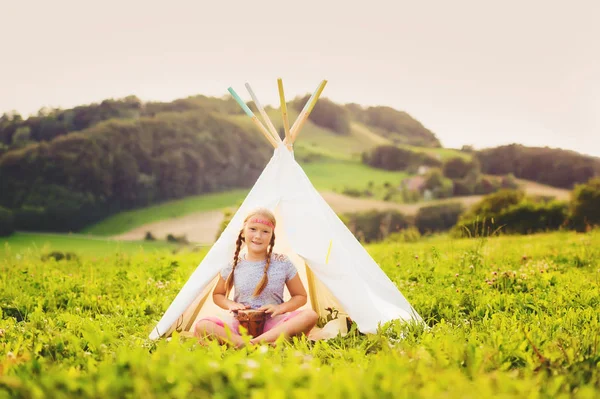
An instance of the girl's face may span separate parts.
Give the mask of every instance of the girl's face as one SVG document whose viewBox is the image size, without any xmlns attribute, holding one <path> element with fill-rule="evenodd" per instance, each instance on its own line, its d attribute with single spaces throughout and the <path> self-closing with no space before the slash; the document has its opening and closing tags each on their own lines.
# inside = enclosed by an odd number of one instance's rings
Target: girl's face
<svg viewBox="0 0 600 399">
<path fill-rule="evenodd" d="M 272 237 L 273 235 L 273 231 L 272 227 L 259 222 L 255 222 L 251 219 L 245 224 L 243 232 L 244 236 L 244 240 L 249 252 L 256 254 L 262 253 L 266 253 Z"/>
</svg>

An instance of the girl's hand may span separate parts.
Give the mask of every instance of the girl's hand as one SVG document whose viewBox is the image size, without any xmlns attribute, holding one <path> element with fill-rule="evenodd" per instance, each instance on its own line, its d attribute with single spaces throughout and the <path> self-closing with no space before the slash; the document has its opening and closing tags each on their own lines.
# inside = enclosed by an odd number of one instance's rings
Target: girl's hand
<svg viewBox="0 0 600 399">
<path fill-rule="evenodd" d="M 234 311 L 248 309 L 250 306 L 234 302 L 230 302 L 232 303 L 228 304 L 228 310 L 230 311 Z"/>
<path fill-rule="evenodd" d="M 276 316 L 285 313 L 284 309 L 281 305 L 277 305 L 269 304 L 261 307 L 257 310 L 262 310 L 269 314 L 271 314 L 271 316 Z"/>
</svg>

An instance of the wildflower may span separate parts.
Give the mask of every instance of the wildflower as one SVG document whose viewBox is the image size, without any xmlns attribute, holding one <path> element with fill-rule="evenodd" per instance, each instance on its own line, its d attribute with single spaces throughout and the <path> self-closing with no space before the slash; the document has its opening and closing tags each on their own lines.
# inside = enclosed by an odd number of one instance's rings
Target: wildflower
<svg viewBox="0 0 600 399">
<path fill-rule="evenodd" d="M 457 273 L 456 272 L 455 277 L 459 277 L 459 273 Z"/>
<path fill-rule="evenodd" d="M 418 260 L 419 259 L 418 255 L 415 255 L 415 259 Z"/>
<path fill-rule="evenodd" d="M 242 378 L 247 379 L 252 379 L 253 377 L 253 373 L 251 372 L 245 372 L 242 374 Z"/>
<path fill-rule="evenodd" d="M 248 368 L 254 369 L 259 367 L 259 363 L 254 360 L 250 359 L 248 360 L 247 360 L 246 364 Z"/>
<path fill-rule="evenodd" d="M 474 269 L 474 266 L 472 264 L 468 267 L 472 270 Z"/>
</svg>

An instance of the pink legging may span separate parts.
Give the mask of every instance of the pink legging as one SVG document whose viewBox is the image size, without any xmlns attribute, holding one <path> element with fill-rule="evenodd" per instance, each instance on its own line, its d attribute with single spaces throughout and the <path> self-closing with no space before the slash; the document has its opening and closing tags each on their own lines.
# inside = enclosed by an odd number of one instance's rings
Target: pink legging
<svg viewBox="0 0 600 399">
<path fill-rule="evenodd" d="M 267 317 L 263 331 L 264 333 L 270 330 L 291 319 L 301 312 L 301 310 L 297 310 L 290 312 L 286 313 L 272 317 L 268 316 Z M 227 323 L 218 317 L 211 316 L 207 316 L 199 320 L 198 322 L 206 320 L 210 321 L 215 323 L 221 327 L 223 327 L 227 324 L 230 330 L 235 333 L 239 335 L 241 334 L 239 330 L 240 325 L 237 319 L 231 316 L 230 320 L 227 320 Z"/>
</svg>

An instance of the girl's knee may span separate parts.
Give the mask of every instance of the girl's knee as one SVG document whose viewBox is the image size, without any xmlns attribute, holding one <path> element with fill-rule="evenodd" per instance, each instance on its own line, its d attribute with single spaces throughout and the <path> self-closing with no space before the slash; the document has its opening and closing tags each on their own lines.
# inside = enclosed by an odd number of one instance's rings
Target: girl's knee
<svg viewBox="0 0 600 399">
<path fill-rule="evenodd" d="M 309 323 L 316 324 L 318 321 L 319 317 L 317 313 L 312 309 L 308 309 L 304 311 L 304 316 Z"/>
<path fill-rule="evenodd" d="M 194 330 L 196 335 L 202 335 L 206 334 L 209 329 L 210 331 L 211 324 L 215 324 L 214 323 L 208 320 L 199 320 L 195 325 Z"/>
</svg>

